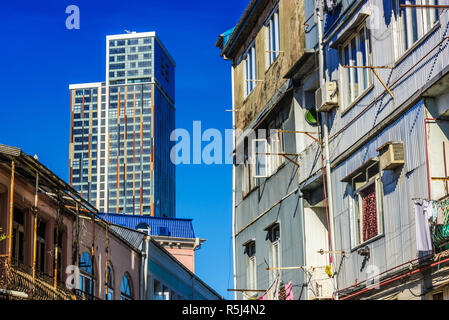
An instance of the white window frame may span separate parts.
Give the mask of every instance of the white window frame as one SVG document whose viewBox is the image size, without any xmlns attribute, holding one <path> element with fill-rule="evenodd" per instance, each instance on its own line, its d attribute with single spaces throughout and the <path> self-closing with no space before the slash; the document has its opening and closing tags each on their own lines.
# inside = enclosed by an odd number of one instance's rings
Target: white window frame
<svg viewBox="0 0 449 320">
<path fill-rule="evenodd" d="M 340 88 L 344 88 L 341 93 L 343 111 L 349 108 L 349 107 L 369 90 L 373 83 L 373 76 L 370 70 L 366 68 L 345 68 L 344 65 L 355 66 L 368 66 L 372 65 L 371 35 L 368 27 L 363 22 L 357 29 L 353 36 L 350 38 L 341 46 L 339 54 L 341 63 L 340 64 Z M 364 56 L 362 53 L 362 43 L 360 35 L 363 29 L 364 31 L 365 59 L 367 60 L 364 62 Z M 355 40 L 355 60 L 352 54 L 353 40 Z M 348 62 L 345 53 L 347 48 L 349 56 L 349 61 Z M 364 78 L 366 78 L 366 86 L 364 83 Z M 355 83 L 356 76 L 358 82 Z M 355 89 L 357 89 L 357 94 L 355 94 Z"/>
<path fill-rule="evenodd" d="M 243 197 L 250 193 L 254 187 L 253 174 L 253 169 L 251 161 L 249 157 L 245 159 L 243 164 L 242 165 L 242 172 L 243 170 L 242 177 L 242 195 Z"/>
<path fill-rule="evenodd" d="M 268 230 L 269 234 L 270 248 L 270 268 L 280 268 L 281 266 L 281 245 L 280 240 L 281 242 L 280 233 L 280 225 L 276 224 Z M 270 282 L 272 282 L 277 278 L 275 277 L 281 276 L 281 270 L 279 269 L 274 269 L 276 270 L 271 270 L 270 277 Z M 279 238 L 278 238 L 273 241 L 273 231 L 275 228 L 279 229 Z"/>
<path fill-rule="evenodd" d="M 245 98 L 249 96 L 249 94 L 253 91 L 257 84 L 257 73 L 256 52 L 255 43 L 254 40 L 245 53 L 243 61 L 244 61 L 244 88 Z"/>
<path fill-rule="evenodd" d="M 354 180 L 364 174 L 366 178 L 368 170 L 375 166 L 380 165 L 377 162 L 370 166 L 352 179 L 352 186 L 351 184 L 352 195 L 350 198 L 351 239 L 351 246 L 353 249 L 363 245 L 372 241 L 380 236 L 384 234 L 383 225 L 383 196 L 381 179 L 380 168 L 378 173 L 372 177 L 360 187 L 356 189 L 354 187 Z M 376 196 L 377 231 L 377 235 L 370 239 L 363 241 L 363 227 L 364 223 L 363 218 L 363 202 L 361 196 L 361 192 L 372 185 L 375 184 Z M 360 224 L 357 223 L 357 218 L 360 218 Z"/>
<path fill-rule="evenodd" d="M 246 245 L 247 265 L 247 285 L 249 290 L 257 290 L 256 285 L 257 287 L 257 265 L 256 254 L 255 245 L 256 247 L 255 241 L 253 241 Z M 255 252 L 250 255 L 249 248 L 250 246 L 254 246 L 254 251 Z"/>
<path fill-rule="evenodd" d="M 276 7 L 273 11 L 270 16 L 267 20 L 265 24 L 266 46 L 266 51 L 265 55 L 266 59 L 266 71 L 271 66 L 280 54 L 280 34 L 279 11 L 279 7 Z"/>
<path fill-rule="evenodd" d="M 284 137 L 283 133 L 278 130 L 284 130 L 284 124 L 283 122 L 279 129 L 269 129 L 268 145 L 268 149 L 271 154 L 269 157 L 269 167 L 270 171 L 269 176 L 273 175 L 281 165 L 285 163 L 285 158 L 280 154 L 283 154 L 285 149 Z"/>
<path fill-rule="evenodd" d="M 253 159 L 255 159 L 254 171 L 254 178 L 264 178 L 268 177 L 271 171 L 270 168 L 270 164 L 268 155 L 269 151 L 269 147 L 267 139 L 253 139 L 252 141 Z"/>
<path fill-rule="evenodd" d="M 439 22 L 439 13 L 438 9 L 414 8 L 400 8 L 399 4 L 433 5 L 438 4 L 439 0 L 394 0 L 394 9 L 397 14 L 393 29 L 395 45 L 395 57 L 398 59 L 407 52 Z M 428 21 L 429 19 L 433 20 L 432 17 L 432 11 L 437 13 L 434 21 Z M 412 26 L 416 26 L 416 39 L 413 39 L 414 30 Z M 405 26 L 404 24 L 404 20 L 405 18 Z"/>
</svg>

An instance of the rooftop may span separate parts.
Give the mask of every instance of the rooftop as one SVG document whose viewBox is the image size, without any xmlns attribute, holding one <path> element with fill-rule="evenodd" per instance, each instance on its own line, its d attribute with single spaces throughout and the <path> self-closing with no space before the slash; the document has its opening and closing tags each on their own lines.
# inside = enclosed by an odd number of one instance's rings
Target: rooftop
<svg viewBox="0 0 449 320">
<path fill-rule="evenodd" d="M 195 235 L 192 222 L 192 219 L 163 218 L 147 216 L 140 216 L 120 214 L 109 214 L 101 213 L 99 217 L 111 223 L 131 229 L 135 230 L 140 229 L 144 229 L 149 227 L 151 236 L 169 236 L 175 238 L 187 238 L 194 239 Z"/>
</svg>

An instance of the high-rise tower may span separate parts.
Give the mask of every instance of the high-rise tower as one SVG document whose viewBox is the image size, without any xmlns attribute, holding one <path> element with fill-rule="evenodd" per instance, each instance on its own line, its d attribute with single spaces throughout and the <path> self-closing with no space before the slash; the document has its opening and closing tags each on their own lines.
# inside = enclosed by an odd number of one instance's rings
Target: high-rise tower
<svg viewBox="0 0 449 320">
<path fill-rule="evenodd" d="M 175 166 L 170 160 L 170 151 L 174 144 L 169 137 L 175 126 L 175 62 L 154 32 L 134 33 L 106 36 L 106 81 L 102 83 L 93 83 L 70 85 L 71 136 L 70 147 L 70 184 L 102 212 L 157 216 L 162 217 L 175 217 Z"/>
</svg>

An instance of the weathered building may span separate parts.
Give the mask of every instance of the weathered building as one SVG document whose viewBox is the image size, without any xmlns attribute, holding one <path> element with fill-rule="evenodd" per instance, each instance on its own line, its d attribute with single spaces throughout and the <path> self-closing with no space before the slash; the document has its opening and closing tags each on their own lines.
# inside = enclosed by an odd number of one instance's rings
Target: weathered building
<svg viewBox="0 0 449 320">
<path fill-rule="evenodd" d="M 0 145 L 0 226 L 7 238 L 0 242 L 0 275 L 0 290 L 3 297 L 38 300 L 69 299 L 106 299 L 105 279 L 107 266 L 109 272 L 107 276 L 110 281 L 109 299 L 139 299 L 140 295 L 141 252 L 107 227 L 109 226 L 97 218 L 98 212 L 73 189 L 38 161 L 17 148 Z M 129 288 L 127 292 L 121 292 L 121 288 Z M 127 282 L 129 286 L 119 286 Z"/>
<path fill-rule="evenodd" d="M 292 282 L 295 300 L 322 296 L 315 289 L 310 292 L 307 288 L 319 287 L 320 292 L 330 286 L 324 267 L 329 264 L 326 256 L 319 254 L 319 250 L 328 251 L 328 231 L 322 191 L 307 203 L 300 185 L 302 169 L 299 165 L 299 154 L 308 150 L 312 142 L 320 140 L 320 133 L 315 111 L 315 91 L 319 88 L 317 56 L 317 28 L 313 20 L 314 2 L 281 0 L 277 1 L 251 1 L 234 29 L 221 35 L 216 44 L 221 50 L 221 56 L 232 61 L 233 79 L 233 117 L 235 132 L 234 147 L 233 190 L 234 286 L 237 291 L 236 298 L 240 299 L 264 293 L 278 278 L 281 285 Z M 321 157 L 314 161 L 321 166 Z"/>
<path fill-rule="evenodd" d="M 194 237 L 191 219 L 166 219 L 150 217 L 139 217 L 142 223 L 131 227 L 142 230 L 154 228 L 153 232 L 141 232 L 111 223 L 72 188 L 37 160 L 17 148 L 0 145 L 0 298 L 43 300 L 106 300 L 185 299 L 211 300 L 222 299 L 218 294 L 193 273 L 195 268 L 194 251 L 205 241 Z M 135 217 L 126 215 L 112 215 L 121 219 Z M 153 227 L 159 224 L 161 228 Z"/>
<path fill-rule="evenodd" d="M 448 40 L 449 18 L 447 11 L 433 7 L 438 1 L 333 1 L 326 5 L 321 38 L 323 47 L 322 103 L 316 106 L 328 120 L 331 176 L 331 186 L 334 229 L 334 250 L 345 251 L 344 255 L 336 253 L 334 265 L 338 272 L 336 276 L 337 286 L 334 298 L 345 299 L 406 299 L 449 298 L 444 287 L 448 280 L 445 252 L 447 242 L 446 221 L 421 219 L 423 205 L 429 201 L 441 210 L 442 218 L 446 217 L 444 199 L 448 196 L 447 177 L 447 144 L 448 140 L 447 103 Z M 305 161 L 305 165 L 312 163 L 310 158 Z"/>
<path fill-rule="evenodd" d="M 233 219 L 235 288 L 247 298 L 251 289 L 263 292 L 274 282 L 274 276 L 266 268 L 277 268 L 283 282 L 293 281 L 296 286 L 295 298 L 306 299 L 434 299 L 449 298 L 447 256 L 449 239 L 447 206 L 449 193 L 447 160 L 449 119 L 447 115 L 449 16 L 436 1 L 318 1 L 279 1 L 251 1 L 236 27 L 220 36 L 217 43 L 223 57 L 232 61 L 235 140 L 234 191 Z M 279 145 L 272 132 L 279 134 Z M 254 133 L 258 129 L 276 129 Z"/>
</svg>

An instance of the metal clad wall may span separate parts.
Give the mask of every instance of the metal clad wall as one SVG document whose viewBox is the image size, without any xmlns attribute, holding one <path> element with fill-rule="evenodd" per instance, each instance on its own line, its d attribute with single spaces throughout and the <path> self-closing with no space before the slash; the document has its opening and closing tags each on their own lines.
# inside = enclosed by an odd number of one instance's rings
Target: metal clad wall
<svg viewBox="0 0 449 320">
<path fill-rule="evenodd" d="M 420 43 L 417 48 L 401 58 L 404 59 L 398 63 L 393 70 L 387 69 L 379 69 L 378 72 L 382 79 L 389 85 L 398 82 L 392 89 L 395 98 L 394 102 L 388 93 L 380 100 L 369 108 L 360 118 L 350 124 L 344 131 L 345 137 L 337 136 L 331 143 L 331 156 L 334 158 L 346 150 L 360 138 L 407 100 L 420 88 L 424 86 L 445 67 L 449 65 L 448 55 L 449 51 L 447 40 L 441 48 L 431 51 L 448 33 L 449 28 L 447 12 L 440 16 L 441 27 L 438 28 Z M 386 8 L 381 26 L 376 29 L 371 29 L 371 37 L 373 65 L 388 66 L 393 66 L 396 60 L 392 43 L 394 43 L 394 32 L 392 27 L 394 16 L 389 14 L 388 8 Z M 332 136 L 350 123 L 364 109 L 374 101 L 384 89 L 378 79 L 373 76 L 374 89 L 370 91 L 353 107 L 344 114 L 338 111 L 335 116 L 330 134 Z M 330 76 L 330 80 L 338 80 L 338 50 L 327 48 L 326 53 L 326 68 Z M 370 8 L 368 2 L 358 11 L 366 11 Z M 433 52 L 416 66 L 412 67 L 429 52 Z M 383 10 L 382 4 L 375 1 L 380 10 Z M 338 32 L 333 39 L 338 38 Z M 411 72 L 405 73 L 412 68 Z"/>
<path fill-rule="evenodd" d="M 377 148 L 389 141 L 404 141 L 406 164 L 403 170 L 395 171 L 384 171 L 382 176 L 383 192 L 383 201 L 384 237 L 369 244 L 372 257 L 368 265 L 375 265 L 382 271 L 400 264 L 416 257 L 414 214 L 411 198 L 425 196 L 425 188 L 426 174 L 424 142 L 422 140 L 424 129 L 424 105 L 422 100 L 402 116 L 336 168 L 333 172 L 333 180 L 335 196 L 334 200 L 336 209 L 335 220 L 337 236 L 336 243 L 336 249 L 351 251 L 349 208 L 349 196 L 347 190 L 347 184 L 339 181 L 369 159 L 378 155 Z M 366 268 L 361 271 L 362 259 L 355 250 L 344 262 L 342 272 L 339 278 L 339 284 L 340 288 L 346 287 L 353 284 L 356 277 L 359 282 L 367 278 Z"/>
<path fill-rule="evenodd" d="M 302 200 L 298 193 L 291 196 L 270 211 L 262 217 L 249 228 L 240 233 L 236 238 L 237 276 L 237 288 L 247 288 L 247 256 L 244 251 L 243 243 L 255 238 L 256 244 L 257 284 L 257 289 L 264 290 L 268 289 L 271 284 L 269 281 L 269 272 L 265 269 L 269 267 L 270 259 L 270 242 L 267 238 L 267 232 L 263 230 L 277 219 L 280 224 L 280 230 L 281 238 L 280 242 L 281 254 L 281 267 L 299 266 L 303 265 L 302 248 L 302 217 L 303 213 L 301 204 Z M 295 286 L 294 290 L 295 300 L 299 297 L 301 286 L 304 282 L 304 274 L 302 270 L 282 270 L 282 280 L 286 283 L 291 280 Z M 243 295 L 239 294 L 237 298 L 241 299 Z"/>
</svg>

